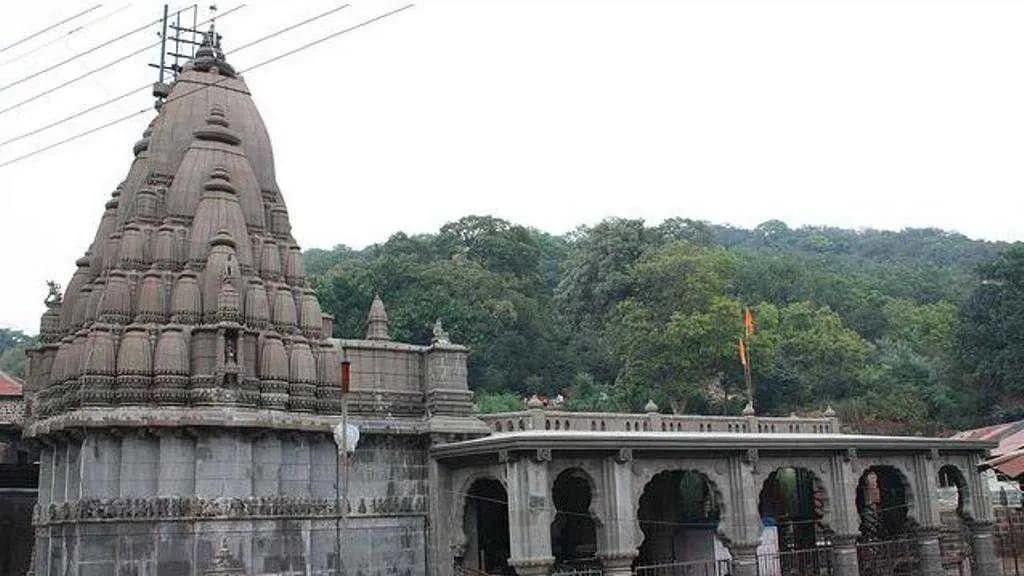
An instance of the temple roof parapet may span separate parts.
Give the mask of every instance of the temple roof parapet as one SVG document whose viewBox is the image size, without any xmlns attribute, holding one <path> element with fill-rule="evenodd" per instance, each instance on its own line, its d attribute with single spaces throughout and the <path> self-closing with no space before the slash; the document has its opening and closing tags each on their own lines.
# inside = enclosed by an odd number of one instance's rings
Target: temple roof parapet
<svg viewBox="0 0 1024 576">
<path fill-rule="evenodd" d="M 835 415 L 823 417 L 801 417 L 797 416 L 777 417 L 749 415 L 745 416 L 690 415 L 662 414 L 652 410 L 653 402 L 649 402 L 645 413 L 580 412 L 547 409 L 534 405 L 522 411 L 478 415 L 496 433 L 505 433 L 525 431 L 620 432 L 693 432 L 716 433 L 812 434 L 841 434 L 840 422 Z"/>
</svg>

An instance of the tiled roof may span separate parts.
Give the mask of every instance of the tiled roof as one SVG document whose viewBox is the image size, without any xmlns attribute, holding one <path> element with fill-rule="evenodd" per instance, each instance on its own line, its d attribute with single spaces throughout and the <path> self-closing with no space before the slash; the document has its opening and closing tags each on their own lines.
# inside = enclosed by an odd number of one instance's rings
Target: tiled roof
<svg viewBox="0 0 1024 576">
<path fill-rule="evenodd" d="M 2 371 L 0 371 L 0 396 L 22 396 L 23 392 L 23 384 L 21 380 Z"/>
</svg>

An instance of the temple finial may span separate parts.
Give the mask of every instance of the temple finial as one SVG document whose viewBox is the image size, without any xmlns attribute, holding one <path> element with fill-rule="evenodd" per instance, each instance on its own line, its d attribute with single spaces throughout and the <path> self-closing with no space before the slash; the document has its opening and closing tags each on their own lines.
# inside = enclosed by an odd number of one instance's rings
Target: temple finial
<svg viewBox="0 0 1024 576">
<path fill-rule="evenodd" d="M 368 317 L 368 323 L 366 337 L 367 340 L 390 340 L 388 328 L 388 319 L 384 304 L 379 295 L 380 294 L 376 294 L 371 305 Z"/>
<path fill-rule="evenodd" d="M 208 35 L 211 40 L 210 41 L 215 48 L 220 48 L 220 38 L 215 29 L 216 24 L 217 6 L 215 3 L 209 5 L 208 9 L 210 16 L 209 18 L 210 24 Z M 206 41 L 205 37 L 203 41 Z"/>
</svg>

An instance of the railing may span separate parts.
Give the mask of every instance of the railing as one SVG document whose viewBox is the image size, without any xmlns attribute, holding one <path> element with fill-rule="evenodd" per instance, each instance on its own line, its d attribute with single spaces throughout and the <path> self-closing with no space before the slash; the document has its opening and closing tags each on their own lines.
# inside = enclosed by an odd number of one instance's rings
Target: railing
<svg viewBox="0 0 1024 576">
<path fill-rule="evenodd" d="M 858 564 L 860 576 L 920 576 L 919 544 L 916 539 L 910 538 L 903 539 L 861 543 L 857 545 Z"/>
<path fill-rule="evenodd" d="M 997 506 L 995 509 L 997 521 L 994 536 L 995 551 L 1004 576 L 1024 576 L 1024 511 L 1018 508 L 1012 508 Z"/>
<path fill-rule="evenodd" d="M 732 574 L 732 562 L 728 560 L 706 560 L 704 561 L 694 561 L 641 565 L 634 569 L 634 576 L 728 576 Z"/>
<path fill-rule="evenodd" d="M 579 566 L 556 566 L 550 576 L 603 576 L 603 569 L 598 566 L 589 566 L 585 567 Z"/>
<path fill-rule="evenodd" d="M 831 434 L 839 432 L 839 421 L 834 417 L 809 418 L 805 417 L 719 416 L 693 415 L 674 415 L 655 413 L 637 414 L 615 413 L 579 412 L 539 409 L 529 409 L 525 411 L 479 415 L 481 419 L 496 433 L 536 430 L 582 432 L 649 432 L 774 433 Z"/>
<path fill-rule="evenodd" d="M 832 572 L 832 547 L 823 546 L 815 548 L 764 553 L 759 552 L 757 556 L 758 576 L 830 576 Z"/>
</svg>

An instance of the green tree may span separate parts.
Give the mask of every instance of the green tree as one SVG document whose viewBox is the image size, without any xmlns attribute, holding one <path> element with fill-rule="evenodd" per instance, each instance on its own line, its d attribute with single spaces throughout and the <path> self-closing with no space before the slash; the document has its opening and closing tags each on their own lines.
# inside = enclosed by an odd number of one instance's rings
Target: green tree
<svg viewBox="0 0 1024 576">
<path fill-rule="evenodd" d="M 18 378 L 26 377 L 27 361 L 26 350 L 38 343 L 37 337 L 28 335 L 20 331 L 0 328 L 0 370 Z"/>
<path fill-rule="evenodd" d="M 992 262 L 981 267 L 979 273 L 981 279 L 970 298 L 962 305 L 956 346 L 959 361 L 981 398 L 983 405 L 990 407 L 989 416 L 1001 419 L 1020 416 L 1024 411 L 1024 405 L 1017 399 L 1024 390 L 1024 244 L 1017 243 Z"/>
</svg>

